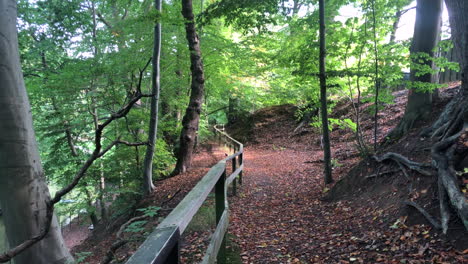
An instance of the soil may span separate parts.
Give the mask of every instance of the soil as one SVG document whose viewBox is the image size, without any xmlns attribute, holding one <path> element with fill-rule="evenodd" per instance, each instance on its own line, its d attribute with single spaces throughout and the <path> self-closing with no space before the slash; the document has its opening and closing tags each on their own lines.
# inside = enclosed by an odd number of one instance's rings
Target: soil
<svg viewBox="0 0 468 264">
<path fill-rule="evenodd" d="M 402 201 L 414 201 L 436 216 L 438 212 L 437 190 L 434 186 L 435 177 L 428 177 L 408 170 L 408 179 L 393 162 L 377 163 L 372 158 L 373 122 L 370 104 L 362 104 L 363 113 L 362 124 L 366 141 L 370 147 L 369 153 L 360 153 L 356 150 L 353 131 L 349 128 L 334 127 L 331 133 L 334 185 L 323 185 L 323 154 L 320 144 L 320 130 L 307 125 L 293 132 L 298 124 L 294 116 L 297 108 L 291 105 L 278 106 L 259 110 L 246 119 L 227 129 L 232 136 L 245 142 L 245 164 L 244 181 L 236 196 L 229 196 L 231 215 L 229 230 L 233 244 L 239 251 L 241 263 L 468 263 L 468 232 L 454 220 L 447 236 L 434 229 L 416 210 L 403 205 Z M 193 168 L 190 172 L 158 183 L 156 194 L 143 201 L 140 207 L 163 204 L 165 209 L 173 208 L 215 162 L 222 159 L 226 150 L 209 144 L 196 155 Z M 399 153 L 417 162 L 430 163 L 431 140 L 418 137 L 419 131 L 430 122 L 420 122 L 406 137 L 391 145 L 379 147 L 377 155 L 390 151 Z M 394 92 L 394 104 L 385 105 L 379 114 L 378 142 L 382 142 L 385 136 L 397 123 L 405 108 L 407 91 Z M 200 260 L 209 239 L 211 226 L 206 231 L 187 234 L 181 250 L 183 263 L 195 263 Z M 74 248 L 74 252 L 90 251 L 94 254 L 85 261 L 98 264 L 115 240 L 115 229 L 102 239 L 92 236 L 82 244 Z M 455 84 L 441 91 L 440 100 L 434 108 L 434 119 L 455 92 Z M 339 102 L 332 117 L 353 118 L 351 103 Z M 117 250 L 117 260 L 123 261 L 134 252 L 143 238 Z M 158 219 L 149 221 L 146 226 L 148 231 L 158 223 Z M 174 192 L 178 196 L 165 203 Z M 171 210 L 163 210 L 161 218 Z"/>
</svg>

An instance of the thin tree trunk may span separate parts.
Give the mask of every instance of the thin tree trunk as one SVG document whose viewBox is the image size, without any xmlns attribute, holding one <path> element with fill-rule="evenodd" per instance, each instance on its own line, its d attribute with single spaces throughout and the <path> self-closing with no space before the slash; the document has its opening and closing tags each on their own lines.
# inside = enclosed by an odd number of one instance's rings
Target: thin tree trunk
<svg viewBox="0 0 468 264">
<path fill-rule="evenodd" d="M 377 37 L 376 28 L 375 2 L 375 0 L 371 2 L 372 7 L 373 27 L 373 38 L 374 42 L 373 44 L 374 48 L 375 64 L 375 96 L 374 105 L 375 109 L 374 114 L 374 152 L 378 151 L 377 150 L 378 122 L 379 93 L 380 87 L 378 59 Z"/>
<path fill-rule="evenodd" d="M 192 75 L 190 100 L 182 121 L 182 129 L 180 137 L 180 146 L 178 151 L 176 167 L 172 175 L 176 175 L 185 171 L 190 167 L 192 159 L 193 149 L 196 139 L 199 126 L 199 121 L 203 102 L 204 92 L 204 73 L 199 40 L 198 36 L 196 32 L 192 3 L 192 0 L 182 0 L 182 14 L 185 19 L 186 36 L 188 43 L 190 52 L 191 68 Z"/>
<path fill-rule="evenodd" d="M 95 212 L 95 210 L 87 210 L 87 212 L 90 218 L 91 222 L 96 229 L 97 225 L 98 227 L 99 221 Z M 85 190 L 86 198 L 86 203 L 88 204 L 88 208 L 94 208 L 92 196 L 89 190 L 85 187 L 84 190 Z"/>
<path fill-rule="evenodd" d="M 101 215 L 101 223 L 103 223 L 104 224 L 108 222 L 108 217 L 105 193 L 106 184 L 106 180 L 105 180 L 103 163 L 101 161 L 99 164 L 100 169 L 99 172 L 99 181 L 98 198 L 100 207 Z"/>
<path fill-rule="evenodd" d="M 19 58 L 18 42 L 16 27 L 16 0 L 0 1 L 0 64 L 0 127 L 0 206 L 3 211 L 3 217 L 10 247 L 13 247 L 38 234 L 45 228 L 47 204 L 50 200 L 50 195 L 45 180 L 35 138 L 29 101 L 24 84 Z M 45 238 L 14 258 L 16 264 L 27 264 L 66 263 L 74 261 L 64 243 L 56 217 L 54 215 L 48 235 Z"/>
<path fill-rule="evenodd" d="M 396 39 L 396 32 L 398 28 L 399 23 L 402 15 L 402 13 L 401 9 L 398 9 L 395 14 L 395 18 L 394 22 L 392 26 L 392 30 L 391 30 L 389 43 L 392 44 L 394 44 Z"/>
<path fill-rule="evenodd" d="M 320 66 L 320 85 L 321 107 L 321 111 L 323 134 L 324 163 L 324 179 L 326 185 L 333 182 L 331 166 L 331 155 L 328 123 L 327 102 L 326 74 L 325 69 L 326 54 L 325 27 L 325 5 L 324 0 L 319 0 L 319 12 L 320 26 L 319 30 L 320 38 L 320 60 L 319 58 Z"/>
<path fill-rule="evenodd" d="M 152 193 L 155 188 L 152 179 L 152 167 L 155 148 L 156 144 L 158 125 L 158 116 L 160 92 L 160 64 L 161 42 L 161 23 L 159 19 L 154 28 L 154 40 L 152 64 L 153 68 L 152 73 L 152 93 L 154 94 L 151 98 L 151 105 L 150 118 L 148 142 L 144 161 L 143 184 L 143 190 L 145 195 Z M 162 0 L 155 0 L 155 7 L 159 14 L 162 12 Z"/>
<path fill-rule="evenodd" d="M 418 0 L 417 2 L 415 27 L 413 40 L 410 51 L 412 55 L 422 52 L 427 54 L 432 58 L 434 55 L 434 49 L 438 43 L 441 23 L 442 4 L 442 0 L 429 1 L 423 0 Z M 408 101 L 404 115 L 398 126 L 390 132 L 389 137 L 394 140 L 399 138 L 407 133 L 414 125 L 417 120 L 423 120 L 429 118 L 432 110 L 432 92 L 428 91 L 419 91 L 416 89 L 410 89 L 408 97 Z M 418 76 L 416 71 L 413 67 L 410 73 L 410 82 L 434 83 L 434 76 L 430 74 L 426 74 Z M 425 60 L 424 64 L 432 68 L 434 67 L 432 60 Z"/>
</svg>

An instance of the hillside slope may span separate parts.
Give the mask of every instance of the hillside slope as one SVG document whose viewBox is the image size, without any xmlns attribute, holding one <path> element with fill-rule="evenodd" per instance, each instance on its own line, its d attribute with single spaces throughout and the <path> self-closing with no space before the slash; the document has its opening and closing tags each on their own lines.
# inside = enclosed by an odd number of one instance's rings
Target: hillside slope
<svg viewBox="0 0 468 264">
<path fill-rule="evenodd" d="M 402 171 L 397 164 L 390 162 L 378 163 L 371 158 L 372 153 L 359 153 L 355 147 L 354 134 L 352 130 L 348 128 L 341 129 L 335 126 L 331 134 L 333 166 L 333 176 L 336 182 L 333 186 L 323 186 L 324 192 L 323 199 L 336 202 L 344 200 L 364 204 L 371 208 L 380 212 L 383 222 L 390 226 L 400 217 L 407 224 L 430 226 L 426 219 L 412 207 L 405 206 L 402 202 L 413 201 L 419 204 L 436 217 L 438 216 L 438 209 L 436 177 L 428 177 L 413 171 Z M 303 156 L 307 156 L 301 164 L 295 163 L 296 167 L 305 167 L 312 163 L 320 165 L 314 170 L 309 170 L 309 173 L 321 173 L 321 164 L 320 129 L 307 126 L 297 129 L 298 123 L 295 119 L 294 115 L 297 108 L 291 105 L 282 105 L 259 110 L 252 114 L 248 121 L 232 125 L 228 130 L 232 135 L 245 141 L 248 148 L 265 151 L 283 151 L 285 155 L 298 155 L 291 152 L 299 152 Z M 392 145 L 380 146 L 377 155 L 389 152 L 395 152 L 403 155 L 414 161 L 429 164 L 431 160 L 430 154 L 431 140 L 419 138 L 418 133 L 430 123 L 419 122 L 408 135 Z M 387 133 L 395 126 L 404 113 L 406 103 L 407 91 L 394 92 L 394 104 L 387 104 L 380 112 L 378 118 L 378 142 L 382 141 Z M 468 235 L 463 226 L 455 220 L 452 224 L 447 236 L 442 239 L 459 249 L 466 249 L 468 245 Z M 363 110 L 362 125 L 365 140 L 371 147 L 373 138 L 373 113 L 368 113 L 369 103 L 361 106 Z M 457 83 L 453 83 L 447 88 L 441 90 L 439 101 L 434 105 L 433 120 L 438 116 L 444 106 L 456 93 Z M 338 104 L 331 116 L 338 119 L 352 118 L 353 108 L 349 102 L 343 102 Z M 467 182 L 466 175 L 460 175 L 462 182 Z M 311 180 L 311 184 L 324 183 Z"/>
</svg>

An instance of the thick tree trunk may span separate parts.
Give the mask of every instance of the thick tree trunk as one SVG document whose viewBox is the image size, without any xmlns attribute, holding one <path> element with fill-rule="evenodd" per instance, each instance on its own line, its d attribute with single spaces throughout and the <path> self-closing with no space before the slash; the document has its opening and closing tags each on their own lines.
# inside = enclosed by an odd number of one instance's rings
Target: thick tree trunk
<svg viewBox="0 0 468 264">
<path fill-rule="evenodd" d="M 320 75 L 319 73 L 320 81 L 321 110 L 321 112 L 323 135 L 324 165 L 324 179 L 326 185 L 333 182 L 331 167 L 331 155 L 328 123 L 327 102 L 326 76 L 325 67 L 326 56 L 325 25 L 325 5 L 324 0 L 319 0 L 319 5 L 320 33 Z"/>
<path fill-rule="evenodd" d="M 161 42 L 161 23 L 159 19 L 154 28 L 154 40 L 152 64 L 153 68 L 152 73 L 152 93 L 154 94 L 151 98 L 151 105 L 150 118 L 148 142 L 144 161 L 143 184 L 143 190 L 145 195 L 149 195 L 155 188 L 152 179 L 152 170 L 153 158 L 156 144 L 158 125 L 158 120 L 159 116 L 158 113 L 160 93 L 160 64 Z M 162 0 L 155 0 L 155 8 L 160 14 L 162 10 Z"/>
<path fill-rule="evenodd" d="M 462 72 L 462 79 L 463 95 L 468 97 L 468 20 L 467 16 L 468 12 L 468 3 L 464 0 L 445 0 L 449 14 L 449 18 L 450 24 L 452 31 L 452 38 L 455 48 L 458 52 L 456 53 L 460 54 L 460 64 Z"/>
<path fill-rule="evenodd" d="M 46 204 L 51 198 L 44 177 L 33 128 L 30 106 L 23 80 L 20 63 L 16 27 L 16 2 L 12 0 L 0 1 L 0 63 L 0 130 L 0 204 L 3 211 L 3 217 L 10 246 L 15 246 L 32 237 L 39 234 L 45 227 L 46 217 Z M 54 216 L 49 233 L 45 238 L 13 259 L 16 264 L 66 263 L 73 260 L 64 243 L 56 218 Z"/>
<path fill-rule="evenodd" d="M 192 3 L 192 0 L 182 0 L 182 14 L 186 21 L 185 25 L 186 31 L 186 36 L 190 52 L 191 68 L 192 75 L 190 100 L 182 121 L 182 129 L 180 137 L 180 146 L 177 155 L 177 162 L 176 167 L 172 175 L 176 175 L 186 171 L 191 165 L 193 149 L 196 139 L 199 126 L 199 120 L 203 102 L 204 92 L 204 73 L 199 40 L 198 36 L 196 32 Z"/>
<path fill-rule="evenodd" d="M 441 137 L 441 141 L 434 145 L 432 149 L 433 162 L 436 166 L 438 170 L 439 181 L 446 191 L 441 193 L 446 196 L 445 201 L 441 200 L 441 204 L 445 202 L 445 207 L 451 206 L 455 210 L 468 231 L 468 202 L 464 194 L 460 191 L 458 182 L 456 180 L 454 169 L 453 161 L 455 160 L 453 150 L 458 145 L 463 145 L 466 141 L 468 126 L 468 20 L 467 16 L 468 12 L 468 2 L 465 0 L 445 0 L 449 13 L 449 17 L 453 42 L 456 50 L 460 56 L 460 64 L 462 72 L 462 82 L 461 91 L 458 98 L 454 98 L 457 103 L 449 121 Z M 447 209 L 441 206 L 441 213 L 444 232 L 448 230 L 448 223 L 449 215 L 446 213 Z"/>
<path fill-rule="evenodd" d="M 413 40 L 410 50 L 412 55 L 419 53 L 425 53 L 432 57 L 434 56 L 434 49 L 438 43 L 441 24 L 442 0 L 429 1 L 423 0 L 417 0 L 416 17 Z M 419 91 L 416 89 L 410 89 L 408 97 L 408 101 L 403 118 L 397 126 L 390 132 L 389 137 L 394 140 L 399 138 L 404 135 L 413 127 L 415 122 L 419 120 L 426 120 L 430 116 L 432 109 L 432 92 L 428 91 Z M 412 67 L 410 74 L 410 82 L 416 82 L 433 83 L 435 79 L 434 75 L 426 74 L 419 76 L 417 71 Z M 432 60 L 425 60 L 424 64 L 432 68 L 434 67 Z"/>
<path fill-rule="evenodd" d="M 460 92 L 455 96 L 432 126 L 424 130 L 421 134 L 428 137 L 434 138 L 436 141 L 431 150 L 432 159 L 432 163 L 437 170 L 441 221 L 441 226 L 444 233 L 447 232 L 451 214 L 449 208 L 452 208 L 464 225 L 466 230 L 468 230 L 468 201 L 460 189 L 455 172 L 455 168 L 460 166 L 457 162 L 466 158 L 466 148 L 465 144 L 468 137 L 468 38 L 468 20 L 466 14 L 468 14 L 468 2 L 464 0 L 446 0 L 447 10 L 448 8 L 452 37 L 456 51 L 461 55 L 460 61 L 462 72 L 462 84 Z M 461 154 L 465 157 L 455 157 L 455 154 Z"/>
</svg>

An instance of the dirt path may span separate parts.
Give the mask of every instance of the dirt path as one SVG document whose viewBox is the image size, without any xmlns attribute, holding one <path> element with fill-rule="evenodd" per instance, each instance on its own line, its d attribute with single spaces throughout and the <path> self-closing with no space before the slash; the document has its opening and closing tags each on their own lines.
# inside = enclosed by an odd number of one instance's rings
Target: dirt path
<svg viewBox="0 0 468 264">
<path fill-rule="evenodd" d="M 245 171 L 244 184 L 238 197 L 233 197 L 230 207 L 232 212 L 230 232 L 237 237 L 236 242 L 241 246 L 243 263 L 417 263 L 468 263 L 461 254 L 442 242 L 436 234 L 429 235 L 430 227 L 422 225 L 409 227 L 405 225 L 390 227 L 396 216 L 390 218 L 381 210 L 373 209 L 375 201 L 370 200 L 342 201 L 334 203 L 320 201 L 324 188 L 321 177 L 320 149 L 309 151 L 300 151 L 284 148 L 271 150 L 252 147 L 247 147 L 245 151 Z"/>
</svg>

